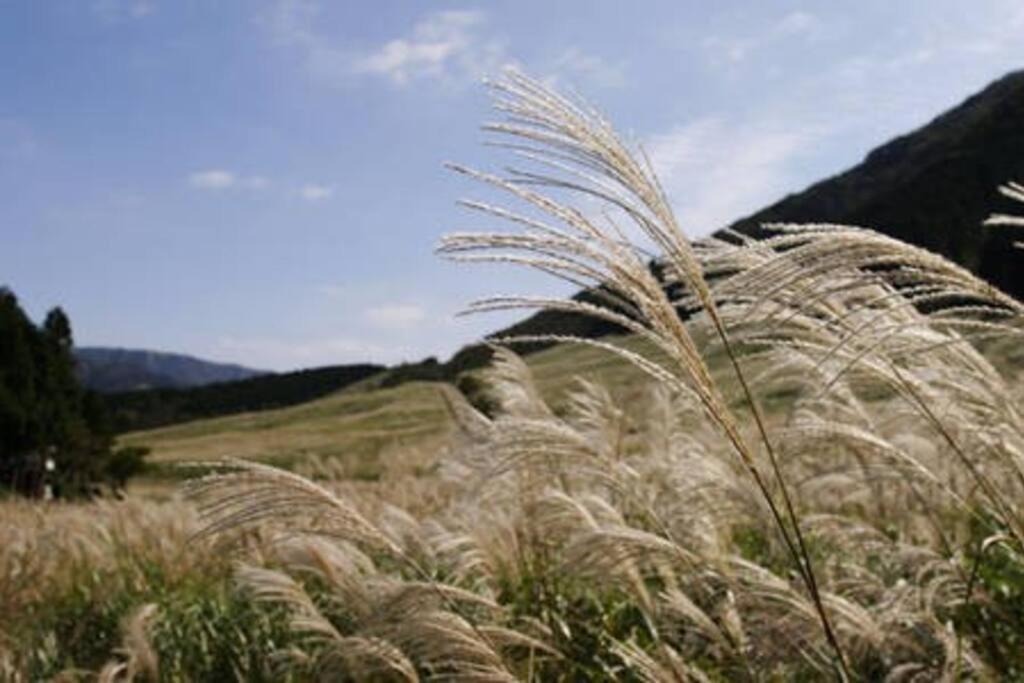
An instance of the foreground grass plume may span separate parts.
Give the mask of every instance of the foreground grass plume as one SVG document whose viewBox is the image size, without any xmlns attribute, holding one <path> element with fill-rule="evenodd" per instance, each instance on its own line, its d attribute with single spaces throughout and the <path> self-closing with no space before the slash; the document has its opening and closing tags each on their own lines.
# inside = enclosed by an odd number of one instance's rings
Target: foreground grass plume
<svg viewBox="0 0 1024 683">
<path fill-rule="evenodd" d="M 6 507 L 0 542 L 0 608 L 40 613 L 47 600 L 77 615 L 75 566 L 90 567 L 134 597 L 106 613 L 108 652 L 61 654 L 56 630 L 0 621 L 0 675 L 115 680 L 170 680 L 214 674 L 251 680 L 658 681 L 884 680 L 897 681 L 1024 680 L 1024 391 L 1008 348 L 1019 347 L 1024 313 L 1022 304 L 938 256 L 863 228 L 827 225 L 769 225 L 760 240 L 734 234 L 689 241 L 643 153 L 622 141 L 598 112 L 514 71 L 492 85 L 501 121 L 485 126 L 525 167 L 500 176 L 453 165 L 456 171 L 504 193 L 519 209 L 469 200 L 464 206 L 513 230 L 446 236 L 439 251 L 454 260 L 529 267 L 591 290 L 590 302 L 514 295 L 483 299 L 468 310 L 545 309 L 597 316 L 625 332 L 601 339 L 543 337 L 600 350 L 633 367 L 636 380 L 609 387 L 585 378 L 556 400 L 546 399 L 530 366 L 498 339 L 492 365 L 478 377 L 482 393 L 469 398 L 450 386 L 440 390 L 455 429 L 423 475 L 355 484 L 318 460 L 307 476 L 244 460 L 213 463 L 212 473 L 184 486 L 191 503 L 104 508 L 91 535 L 78 514 L 46 521 L 26 507 Z M 203 669 L 187 669 L 179 654 L 201 640 L 204 653 Z M 194 574 L 218 578 L 231 592 L 187 586 Z M 136 529 L 144 519 L 167 532 L 149 537 Z M 1004 192 L 1019 200 L 1023 189 L 1011 183 Z"/>
<path fill-rule="evenodd" d="M 1024 216 L 1001 214 L 992 214 L 985 222 L 986 225 L 1024 227 Z M 1024 203 L 1024 185 L 1015 182 L 1011 182 L 999 188 L 1002 194 L 1010 199 L 1020 203 Z M 1024 249 L 1024 242 L 1017 242 L 1016 247 Z"/>
</svg>

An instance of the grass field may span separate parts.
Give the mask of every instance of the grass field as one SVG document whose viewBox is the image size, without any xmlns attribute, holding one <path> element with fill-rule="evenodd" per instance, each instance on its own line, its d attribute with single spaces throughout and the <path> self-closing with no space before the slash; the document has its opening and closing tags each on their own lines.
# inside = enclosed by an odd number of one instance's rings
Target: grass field
<svg viewBox="0 0 1024 683">
<path fill-rule="evenodd" d="M 548 214 L 562 229 L 513 215 L 524 233 L 458 234 L 444 240 L 443 254 L 509 261 L 607 287 L 607 307 L 566 300 L 545 305 L 604 318 L 630 330 L 634 336 L 600 340 L 615 357 L 591 347 L 559 346 L 524 359 L 500 349 L 467 396 L 440 385 L 416 382 L 385 390 L 364 385 L 294 408 L 190 423 L 124 437 L 124 443 L 149 445 L 163 478 L 139 486 L 126 502 L 40 504 L 0 500 L 0 680 L 487 681 L 761 682 L 834 680 L 903 683 L 1024 680 L 1024 387 L 1020 382 L 1024 305 L 934 254 L 857 227 L 789 226 L 763 241 L 686 241 L 648 165 L 631 154 L 603 119 L 514 72 L 498 88 L 511 121 L 502 132 L 551 146 L 546 159 L 592 181 L 583 191 L 622 208 L 664 253 L 664 268 L 693 315 L 683 319 L 641 250 L 623 244 L 621 232 L 515 183 L 462 170 Z M 232 456 L 244 458 L 181 484 L 182 497 L 169 495 L 174 464 Z M 516 297 L 483 301 L 483 308 L 536 304 Z M 505 211 L 477 204 L 476 210 L 508 219 Z"/>
<path fill-rule="evenodd" d="M 389 471 L 411 472 L 430 465 L 446 441 L 453 426 L 438 383 L 412 382 L 395 387 L 377 388 L 364 382 L 321 399 L 293 407 L 197 421 L 122 436 L 121 445 L 146 446 L 153 449 L 148 461 L 155 466 L 157 476 L 144 476 L 133 483 L 133 490 L 166 495 L 174 481 L 188 474 L 167 465 L 229 458 L 244 458 L 292 469 L 314 462 L 330 461 L 335 474 L 351 479 L 372 481 Z M 628 363 L 599 350 L 567 344 L 542 351 L 526 358 L 543 396 L 557 407 L 580 376 L 612 386 L 618 395 L 625 395 L 641 386 L 642 374 Z"/>
</svg>

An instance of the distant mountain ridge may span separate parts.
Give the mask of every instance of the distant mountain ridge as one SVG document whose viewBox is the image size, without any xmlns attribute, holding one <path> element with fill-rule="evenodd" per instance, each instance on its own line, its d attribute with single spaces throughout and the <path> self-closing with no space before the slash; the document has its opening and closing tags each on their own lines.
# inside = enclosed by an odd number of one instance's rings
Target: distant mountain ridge
<svg viewBox="0 0 1024 683">
<path fill-rule="evenodd" d="M 166 388 L 189 388 L 224 382 L 232 382 L 269 374 L 265 371 L 257 370 L 234 364 L 212 362 L 181 354 L 132 349 L 101 347 L 78 347 L 74 350 L 79 376 L 85 386 L 101 393 L 109 393 Z"/>
</svg>

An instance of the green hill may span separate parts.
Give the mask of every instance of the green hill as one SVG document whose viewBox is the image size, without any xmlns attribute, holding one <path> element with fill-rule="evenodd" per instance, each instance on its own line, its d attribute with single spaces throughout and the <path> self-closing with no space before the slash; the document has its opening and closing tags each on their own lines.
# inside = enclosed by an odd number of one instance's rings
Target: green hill
<svg viewBox="0 0 1024 683">
<path fill-rule="evenodd" d="M 255 459 L 304 472 L 326 465 L 344 477 L 358 481 L 374 481 L 386 472 L 419 476 L 430 472 L 445 443 L 451 425 L 439 381 L 410 381 L 388 386 L 385 372 L 321 398 L 293 406 L 195 421 L 121 435 L 119 445 L 150 447 L 154 474 L 176 478 L 186 473 L 166 466 L 171 463 L 238 457 Z M 527 359 L 542 394 L 556 405 L 581 373 L 604 382 L 622 392 L 634 391 L 641 383 L 640 372 L 621 360 L 596 349 L 559 346 L 530 355 Z M 164 487 L 157 482 L 157 493 Z"/>
</svg>

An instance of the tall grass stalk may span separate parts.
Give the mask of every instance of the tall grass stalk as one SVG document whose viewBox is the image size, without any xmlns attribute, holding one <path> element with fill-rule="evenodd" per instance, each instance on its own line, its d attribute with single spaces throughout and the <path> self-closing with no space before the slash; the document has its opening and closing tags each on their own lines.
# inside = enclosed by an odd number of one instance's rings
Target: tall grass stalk
<svg viewBox="0 0 1024 683">
<path fill-rule="evenodd" d="M 516 71 L 509 71 L 504 80 L 490 84 L 499 95 L 496 108 L 507 115 L 506 121 L 485 125 L 486 130 L 509 136 L 517 142 L 499 143 L 524 158 L 561 173 L 557 175 L 513 170 L 508 180 L 455 165 L 449 167 L 505 191 L 563 224 L 568 232 L 520 214 L 476 202 L 463 202 L 467 207 L 527 226 L 525 234 L 511 238 L 508 234 L 454 235 L 444 239 L 440 252 L 462 260 L 510 260 L 503 252 L 488 257 L 485 253 L 512 249 L 526 255 L 512 260 L 579 284 L 581 280 L 612 291 L 612 303 L 625 306 L 627 313 L 571 301 L 558 303 L 514 298 L 487 300 L 481 307 L 546 307 L 605 318 L 653 341 L 675 361 L 676 370 L 697 394 L 710 417 L 717 423 L 754 480 L 816 608 L 825 635 L 834 652 L 840 678 L 849 679 L 849 672 L 820 595 L 811 556 L 800 528 L 800 520 L 779 466 L 760 408 L 749 387 L 701 265 L 679 224 L 646 156 L 633 154 L 599 113 L 585 105 L 574 103 Z M 639 252 L 626 241 L 622 231 L 610 220 L 603 226 L 572 207 L 528 187 L 566 190 L 593 197 L 621 211 L 661 252 L 659 263 L 693 294 L 722 343 L 752 415 L 781 498 L 780 505 L 760 471 L 755 452 L 745 440 L 697 348 L 664 289 Z M 624 357 L 650 373 L 651 363 L 628 354 Z M 507 342 L 525 341 L 512 337 Z"/>
</svg>

